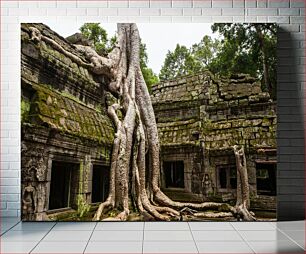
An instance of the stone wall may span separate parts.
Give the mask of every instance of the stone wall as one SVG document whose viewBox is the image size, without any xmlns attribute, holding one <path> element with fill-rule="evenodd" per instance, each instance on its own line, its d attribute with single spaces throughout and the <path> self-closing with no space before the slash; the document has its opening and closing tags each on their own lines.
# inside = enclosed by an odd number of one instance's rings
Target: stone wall
<svg viewBox="0 0 306 254">
<path fill-rule="evenodd" d="M 257 197 L 256 182 L 256 163 L 260 162 L 276 164 L 276 127 L 277 123 L 276 112 L 276 102 L 271 99 L 268 93 L 262 91 L 260 82 L 246 74 L 233 75 L 227 78 L 216 77 L 208 71 L 196 75 L 184 77 L 158 84 L 152 87 L 152 101 L 157 121 L 161 146 L 161 160 L 176 160 L 178 151 L 183 150 L 179 159 L 184 161 L 186 186 L 185 191 L 192 193 L 196 193 L 204 199 L 208 192 L 211 197 L 222 199 L 223 190 L 218 187 L 218 167 L 235 166 L 235 158 L 232 147 L 234 145 L 243 145 L 246 151 L 251 195 L 255 198 Z M 226 198 L 235 198 L 235 189 L 228 189 L 224 192 L 233 195 Z M 209 181 L 205 188 L 205 174 Z"/>
<path fill-rule="evenodd" d="M 87 204 L 91 203 L 92 181 L 92 169 L 94 164 L 109 166 L 111 150 L 114 137 L 114 128 L 105 111 L 105 87 L 108 81 L 106 77 L 93 75 L 89 69 L 82 66 L 53 46 L 47 40 L 35 41 L 32 37 L 31 27 L 37 28 L 42 35 L 56 42 L 63 48 L 75 56 L 82 57 L 79 53 L 74 50 L 73 46 L 46 26 L 41 24 L 21 24 L 21 81 L 22 91 L 21 95 L 22 119 L 22 161 L 21 165 L 22 179 L 22 219 L 27 220 L 43 220 L 48 219 L 50 189 L 52 185 L 52 166 L 56 164 L 73 165 L 69 185 L 69 196 L 70 200 L 68 206 L 74 209 L 79 214 L 85 209 Z"/>
</svg>

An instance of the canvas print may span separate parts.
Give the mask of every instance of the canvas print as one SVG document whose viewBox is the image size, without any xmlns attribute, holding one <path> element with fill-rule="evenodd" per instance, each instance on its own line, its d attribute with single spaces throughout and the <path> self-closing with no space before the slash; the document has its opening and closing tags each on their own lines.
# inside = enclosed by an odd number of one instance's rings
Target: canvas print
<svg viewBox="0 0 306 254">
<path fill-rule="evenodd" d="M 22 219 L 26 221 L 268 221 L 276 219 L 276 130 L 277 124 L 276 101 L 276 38 L 277 28 L 276 24 L 241 24 L 237 23 L 195 24 L 138 24 L 128 23 L 112 24 L 92 23 L 78 24 L 74 27 L 63 24 L 21 23 L 21 180 Z"/>
</svg>

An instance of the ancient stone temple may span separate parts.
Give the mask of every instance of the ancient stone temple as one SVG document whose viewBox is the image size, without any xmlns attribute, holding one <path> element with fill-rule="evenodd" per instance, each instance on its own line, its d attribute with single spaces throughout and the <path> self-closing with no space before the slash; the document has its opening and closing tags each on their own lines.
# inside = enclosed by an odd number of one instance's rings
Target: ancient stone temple
<svg viewBox="0 0 306 254">
<path fill-rule="evenodd" d="M 21 97 L 22 131 L 22 218 L 26 220 L 42 220 L 50 218 L 55 214 L 73 209 L 77 211 L 83 209 L 88 204 L 104 201 L 108 193 L 110 154 L 114 136 L 114 131 L 112 123 L 104 110 L 105 96 L 104 86 L 108 80 L 102 76 L 95 76 L 84 67 L 62 54 L 60 49 L 52 47 L 47 39 L 49 38 L 55 41 L 62 47 L 78 57 L 82 58 L 70 43 L 42 24 L 21 24 L 21 87 L 22 93 Z M 46 39 L 38 42 L 33 37 L 31 27 L 37 28 Z"/>
<path fill-rule="evenodd" d="M 21 24 L 21 128 L 22 139 L 21 152 L 21 184 L 22 216 L 23 220 L 75 220 L 88 211 L 92 211 L 108 196 L 110 159 L 114 137 L 114 127 L 106 112 L 106 100 L 110 99 L 106 90 L 109 81 L 106 76 L 96 75 L 90 71 L 89 64 L 75 48 L 73 44 L 85 42 L 76 38 L 64 39 L 43 24 Z M 152 89 L 152 100 L 158 125 L 161 148 L 161 187 L 175 200 L 188 200 L 201 201 L 210 200 L 231 202 L 235 200 L 236 186 L 236 163 L 232 146 L 236 144 L 243 145 L 246 152 L 248 174 L 253 208 L 275 209 L 276 181 L 276 118 L 275 103 L 255 79 L 247 75 L 236 75 L 226 79 L 219 78 L 207 71 L 197 75 L 185 77 L 154 85 Z"/>
<path fill-rule="evenodd" d="M 161 148 L 161 185 L 166 193 L 174 199 L 179 200 L 211 200 L 228 201 L 235 200 L 237 180 L 236 175 L 236 163 L 232 145 L 243 145 L 245 149 L 251 196 L 251 205 L 253 209 L 262 207 L 275 211 L 276 177 L 276 102 L 272 100 L 267 92 L 263 92 L 260 83 L 248 75 L 233 75 L 226 79 L 214 77 L 214 75 L 207 71 L 199 75 L 189 76 L 157 84 L 152 87 L 152 100 L 158 125 Z"/>
</svg>

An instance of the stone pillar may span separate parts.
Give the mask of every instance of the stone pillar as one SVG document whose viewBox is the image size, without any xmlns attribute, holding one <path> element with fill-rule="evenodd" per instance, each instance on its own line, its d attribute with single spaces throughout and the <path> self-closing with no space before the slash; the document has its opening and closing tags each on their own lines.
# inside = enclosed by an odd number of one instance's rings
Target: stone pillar
<svg viewBox="0 0 306 254">
<path fill-rule="evenodd" d="M 49 194 L 47 186 L 48 184 L 48 171 L 50 171 L 49 164 L 49 158 L 44 146 L 30 143 L 22 142 L 22 147 L 21 151 L 22 155 L 22 166 L 21 170 L 22 178 L 21 188 L 22 216 L 22 220 L 46 220 L 47 218 L 45 214 L 48 208 L 48 196 Z"/>
<path fill-rule="evenodd" d="M 89 210 L 90 209 L 89 200 L 90 196 L 89 189 L 89 181 L 90 173 L 92 170 L 92 166 L 91 159 L 90 155 L 86 155 L 84 161 L 80 161 L 79 180 L 79 187 L 77 197 L 77 212 L 79 217 L 83 217 Z"/>
</svg>

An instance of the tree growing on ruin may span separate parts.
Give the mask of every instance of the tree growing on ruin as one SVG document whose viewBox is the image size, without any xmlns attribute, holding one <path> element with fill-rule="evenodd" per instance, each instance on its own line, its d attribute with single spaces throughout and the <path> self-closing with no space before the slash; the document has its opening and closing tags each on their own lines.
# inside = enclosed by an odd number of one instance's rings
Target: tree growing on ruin
<svg viewBox="0 0 306 254">
<path fill-rule="evenodd" d="M 160 178 L 160 148 L 156 121 L 149 93 L 140 66 L 140 37 L 136 24 L 127 24 L 118 24 L 118 34 L 116 44 L 111 52 L 105 57 L 101 56 L 91 46 L 73 45 L 84 56 L 87 62 L 68 52 L 54 41 L 40 34 L 36 28 L 32 28 L 32 39 L 45 41 L 67 56 L 71 58 L 79 64 L 90 68 L 95 74 L 107 76 L 110 80 L 107 90 L 106 103 L 108 115 L 112 120 L 116 129 L 111 159 L 109 195 L 105 202 L 101 203 L 94 216 L 93 220 L 97 221 L 101 220 L 103 212 L 109 209 L 115 209 L 121 212 L 113 219 L 126 221 L 132 209 L 152 219 L 168 221 L 173 219 L 180 220 L 183 213 L 190 213 L 194 216 L 209 217 L 228 216 L 229 213 L 235 216 L 239 215 L 243 220 L 253 220 L 253 217 L 246 216 L 248 212 L 248 185 L 245 158 L 244 154 L 237 158 L 238 171 L 240 176 L 242 198 L 235 207 L 222 203 L 207 202 L 201 203 L 184 203 L 173 201 L 162 192 L 159 186 Z M 215 209 L 216 213 L 212 213 Z"/>
<path fill-rule="evenodd" d="M 174 217 L 180 215 L 176 209 L 182 209 L 186 207 L 197 210 L 216 209 L 220 208 L 225 205 L 209 202 L 200 204 L 174 202 L 167 197 L 159 188 L 160 167 L 159 144 L 157 128 L 153 109 L 147 87 L 142 74 L 140 64 L 140 37 L 136 24 L 118 24 L 118 39 L 117 44 L 112 52 L 105 58 L 95 55 L 93 51 L 87 52 L 88 48 L 84 50 L 92 63 L 95 63 L 93 69 L 97 74 L 102 69 L 107 68 L 108 74 L 112 81 L 109 85 L 109 96 L 114 98 L 108 101 L 108 113 L 116 127 L 115 139 L 112 153 L 110 177 L 110 194 L 106 201 L 100 205 L 94 217 L 94 220 L 100 220 L 103 210 L 107 207 L 116 208 L 123 211 L 116 217 L 121 220 L 126 220 L 130 212 L 129 202 L 141 213 L 145 213 L 159 220 L 170 220 L 170 216 Z M 225 206 L 225 210 L 235 212 L 233 208 Z M 241 178 L 242 185 L 245 189 L 245 179 Z M 245 171 L 240 170 L 240 175 L 245 177 Z M 149 158 L 148 168 L 146 168 L 146 158 Z"/>
<path fill-rule="evenodd" d="M 99 55 L 106 56 L 114 48 L 117 38 L 116 34 L 110 38 L 109 38 L 107 33 L 105 29 L 98 23 L 84 23 L 80 28 L 81 34 L 88 40 L 92 43 L 96 51 Z M 148 88 L 150 93 L 152 85 L 159 82 L 158 77 L 148 65 L 148 57 L 147 53 L 146 44 L 140 41 L 140 65 L 143 76 Z"/>
</svg>

